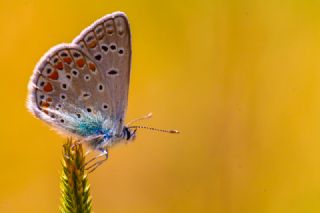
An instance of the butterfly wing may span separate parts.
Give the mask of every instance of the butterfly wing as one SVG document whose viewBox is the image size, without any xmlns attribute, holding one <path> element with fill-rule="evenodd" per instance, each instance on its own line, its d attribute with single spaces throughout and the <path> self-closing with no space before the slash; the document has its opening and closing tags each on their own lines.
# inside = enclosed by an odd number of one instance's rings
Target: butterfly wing
<svg viewBox="0 0 320 213">
<path fill-rule="evenodd" d="M 79 124 L 83 119 L 87 120 L 91 117 L 96 118 L 100 116 L 101 119 L 111 119 L 110 115 L 114 113 L 108 102 L 111 98 L 104 85 L 103 75 L 98 69 L 96 64 L 76 45 L 61 44 L 50 50 L 40 61 L 35 70 L 29 85 L 29 101 L 28 108 L 38 117 L 57 128 L 65 132 L 72 133 L 79 135 L 86 136 L 86 133 L 79 131 Z"/>
<path fill-rule="evenodd" d="M 127 104 L 129 79 L 130 75 L 131 51 L 130 32 L 128 22 L 126 16 L 122 13 L 118 12 L 106 16 L 100 19 L 86 29 L 74 40 L 72 44 L 64 44 L 58 45 L 50 50 L 44 55 L 36 67 L 29 84 L 29 100 L 28 108 L 38 117 L 60 130 L 67 133 L 73 133 L 78 136 L 87 136 L 91 134 L 90 129 L 94 129 L 94 125 L 102 120 L 110 121 L 110 128 L 117 124 L 117 131 L 121 131 Z M 82 119 L 90 120 L 89 125 L 82 128 L 79 124 Z M 93 112 L 94 116 L 90 116 Z"/>
<path fill-rule="evenodd" d="M 131 57 L 131 38 L 128 20 L 125 14 L 121 12 L 116 12 L 100 19 L 84 30 L 72 43 L 79 45 L 82 50 L 96 63 L 105 80 L 105 85 L 110 97 L 108 101 L 111 105 L 112 111 L 112 117 L 118 125 L 117 132 L 122 131 L 123 122 L 125 118 L 125 113 L 127 105 L 128 95 L 128 90 L 130 77 Z"/>
</svg>

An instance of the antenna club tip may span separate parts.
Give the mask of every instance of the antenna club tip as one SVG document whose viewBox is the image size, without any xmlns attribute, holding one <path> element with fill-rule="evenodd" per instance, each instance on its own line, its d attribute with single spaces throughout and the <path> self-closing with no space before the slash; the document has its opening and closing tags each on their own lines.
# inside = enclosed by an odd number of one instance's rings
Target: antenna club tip
<svg viewBox="0 0 320 213">
<path fill-rule="evenodd" d="M 177 130 L 170 130 L 170 133 L 181 133 Z"/>
</svg>

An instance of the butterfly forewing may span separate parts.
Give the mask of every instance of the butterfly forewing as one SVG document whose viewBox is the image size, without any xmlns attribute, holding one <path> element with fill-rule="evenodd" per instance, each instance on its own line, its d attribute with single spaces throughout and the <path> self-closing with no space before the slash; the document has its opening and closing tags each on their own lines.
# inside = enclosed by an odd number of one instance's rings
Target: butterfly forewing
<svg viewBox="0 0 320 213">
<path fill-rule="evenodd" d="M 105 83 L 104 86 L 109 95 L 109 99 L 103 100 L 110 104 L 112 111 L 112 118 L 119 124 L 117 132 L 121 130 L 127 105 L 131 60 L 131 45 L 130 30 L 128 20 L 125 14 L 118 12 L 104 17 L 95 22 L 95 23 L 83 31 L 73 42 L 74 43 L 79 45 L 82 49 L 98 66 L 98 70 L 102 73 L 103 79 Z"/>
</svg>

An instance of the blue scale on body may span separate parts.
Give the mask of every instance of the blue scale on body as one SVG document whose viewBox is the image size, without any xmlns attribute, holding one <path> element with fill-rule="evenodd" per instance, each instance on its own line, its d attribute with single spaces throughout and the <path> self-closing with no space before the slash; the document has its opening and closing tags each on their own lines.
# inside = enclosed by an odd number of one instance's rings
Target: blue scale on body
<svg viewBox="0 0 320 213">
<path fill-rule="evenodd" d="M 79 135 L 84 136 L 85 136 L 104 135 L 104 139 L 107 140 L 113 137 L 113 135 L 111 131 L 111 129 L 107 129 L 102 127 L 102 123 L 101 121 L 93 120 L 81 120 L 77 126 L 76 130 Z"/>
</svg>

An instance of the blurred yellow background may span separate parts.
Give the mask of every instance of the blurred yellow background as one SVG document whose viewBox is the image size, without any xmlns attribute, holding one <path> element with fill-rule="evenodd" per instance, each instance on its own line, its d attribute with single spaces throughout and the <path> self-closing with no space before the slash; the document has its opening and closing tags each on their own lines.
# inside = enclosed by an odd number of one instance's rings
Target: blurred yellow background
<svg viewBox="0 0 320 213">
<path fill-rule="evenodd" d="M 83 29 L 97 19 L 111 12 L 120 10 L 126 12 L 131 23 L 133 47 L 132 71 L 127 120 L 138 117 L 149 112 L 155 113 L 153 119 L 142 124 L 162 128 L 175 128 L 181 130 L 181 135 L 170 135 L 140 130 L 134 143 L 117 146 L 110 150 L 110 160 L 89 176 L 94 212 L 183 212 L 252 213 L 320 212 L 320 7 L 320 1 L 287 0 L 281 1 L 244 0 L 154 1 L 143 0 L 127 1 L 56 1 L 26 0 L 10 1 L 0 0 L 0 54 L 2 63 L 0 88 L 1 132 L 0 155 L 1 167 L 0 212 L 57 212 L 60 198 L 59 181 L 62 143 L 66 140 L 49 129 L 47 125 L 36 119 L 26 110 L 27 83 L 36 63 L 49 48 L 59 43 L 70 42 Z"/>
</svg>

